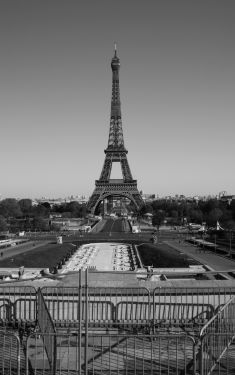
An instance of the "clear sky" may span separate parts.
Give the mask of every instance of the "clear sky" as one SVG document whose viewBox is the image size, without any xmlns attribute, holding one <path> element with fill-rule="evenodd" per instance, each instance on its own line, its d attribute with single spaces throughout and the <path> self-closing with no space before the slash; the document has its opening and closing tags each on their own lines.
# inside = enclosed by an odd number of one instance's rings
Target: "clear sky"
<svg viewBox="0 0 235 375">
<path fill-rule="evenodd" d="M 146 193 L 155 193 L 161 196 L 178 194 L 193 195 L 216 194 L 224 190 L 229 194 L 235 194 L 235 175 L 234 171 L 235 151 L 234 143 L 235 139 L 235 0 L 118 0 L 37 0 L 2 0 L 0 4 L 0 46 L 1 50 L 0 69 L 0 194 L 4 197 L 55 197 L 81 194 L 90 195 L 101 172 L 108 140 L 112 78 L 110 64 L 113 53 L 113 43 L 117 43 L 119 57 L 121 61 L 120 82 L 124 138 L 133 177 L 138 180 L 138 188 Z"/>
</svg>

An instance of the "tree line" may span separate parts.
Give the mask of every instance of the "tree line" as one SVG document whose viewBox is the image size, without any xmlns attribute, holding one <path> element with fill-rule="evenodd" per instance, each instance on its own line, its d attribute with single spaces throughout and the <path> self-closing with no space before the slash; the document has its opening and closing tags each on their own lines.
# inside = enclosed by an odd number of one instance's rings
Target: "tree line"
<svg viewBox="0 0 235 375">
<path fill-rule="evenodd" d="M 191 222 L 199 224 L 206 223 L 208 227 L 215 227 L 218 220 L 223 229 L 235 230 L 235 200 L 231 201 L 229 204 L 220 200 L 214 199 L 194 201 L 178 201 L 163 199 L 158 199 L 145 205 L 141 209 L 138 213 L 138 217 L 143 217 L 147 213 L 152 213 L 152 224 L 157 226 L 165 222 L 170 225 L 183 225 Z M 65 218 L 84 218 L 88 213 L 86 204 L 81 204 L 76 201 L 66 202 L 59 205 L 55 205 L 51 206 L 48 202 L 33 204 L 31 199 L 23 199 L 19 200 L 12 198 L 8 198 L 0 201 L 0 232 L 8 230 L 12 232 L 27 230 L 48 230 L 52 229 L 50 225 L 50 216 L 52 213 L 60 215 Z"/>
<path fill-rule="evenodd" d="M 200 224 L 205 223 L 209 227 L 215 227 L 218 221 L 224 229 L 235 230 L 235 200 L 231 201 L 230 204 L 217 199 L 210 199 L 206 201 L 202 200 L 196 201 L 171 201 L 164 199 L 160 199 L 154 201 L 151 203 L 144 206 L 141 210 L 141 214 L 142 216 L 147 213 L 151 213 L 153 225 L 161 225 L 164 221 L 171 225 L 182 225 L 192 223 Z"/>
<path fill-rule="evenodd" d="M 33 204 L 31 199 L 23 199 L 19 200 L 12 198 L 6 198 L 0 202 L 0 233 L 9 230 L 10 232 L 25 231 L 33 231 L 37 230 L 42 231 L 47 231 L 53 229 L 51 225 L 50 218 L 51 213 L 59 214 L 65 218 L 82 218 L 86 216 L 87 212 L 85 204 L 81 204 L 75 201 L 71 202 L 65 202 L 60 205 L 56 205 L 52 207 L 48 202 L 41 203 L 34 205 Z"/>
</svg>

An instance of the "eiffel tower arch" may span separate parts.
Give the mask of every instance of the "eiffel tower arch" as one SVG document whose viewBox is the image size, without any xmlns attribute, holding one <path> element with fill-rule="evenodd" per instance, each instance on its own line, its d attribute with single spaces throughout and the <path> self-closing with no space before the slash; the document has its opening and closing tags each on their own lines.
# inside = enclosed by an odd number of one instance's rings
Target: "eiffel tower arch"
<svg viewBox="0 0 235 375">
<path fill-rule="evenodd" d="M 137 180 L 133 179 L 128 162 L 127 155 L 128 152 L 124 145 L 124 141 L 122 125 L 121 108 L 120 96 L 119 77 L 120 61 L 117 55 L 116 45 L 115 48 L 115 52 L 111 62 L 112 74 L 112 88 L 111 109 L 109 133 L 108 145 L 104 152 L 105 152 L 105 159 L 99 180 L 95 180 L 95 188 L 88 202 L 88 209 L 94 213 L 96 209 L 102 201 L 111 197 L 120 197 L 125 198 L 131 201 L 136 210 L 139 210 L 144 203 L 137 187 Z M 113 162 L 114 163 L 120 163 L 122 175 L 122 179 L 110 179 Z"/>
</svg>

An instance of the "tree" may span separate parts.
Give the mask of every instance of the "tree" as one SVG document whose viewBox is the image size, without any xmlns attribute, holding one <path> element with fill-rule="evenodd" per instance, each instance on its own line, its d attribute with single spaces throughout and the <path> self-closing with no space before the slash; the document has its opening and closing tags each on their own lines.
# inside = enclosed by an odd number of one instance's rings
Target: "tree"
<svg viewBox="0 0 235 375">
<path fill-rule="evenodd" d="M 218 208 L 219 208 L 219 201 L 216 199 L 210 199 L 208 200 L 204 202 L 205 201 L 199 201 L 198 205 L 200 209 L 201 209 L 204 214 L 205 215 L 209 215 L 209 214 L 213 209 Z"/>
<path fill-rule="evenodd" d="M 168 216 L 168 224 L 175 225 L 179 225 L 179 222 L 178 211 L 174 209 L 172 209 L 167 216 Z"/>
<path fill-rule="evenodd" d="M 146 204 L 142 206 L 139 211 L 139 215 L 142 216 L 143 216 L 147 213 L 152 213 L 153 211 L 152 205 L 150 204 Z"/>
<path fill-rule="evenodd" d="M 6 220 L 1 214 L 0 216 L 0 232 L 2 232 L 6 231 L 8 227 L 7 224 Z"/>
<path fill-rule="evenodd" d="M 223 211 L 219 208 L 213 208 L 209 213 L 208 218 L 207 216 L 207 221 L 209 225 L 215 225 L 217 221 L 221 220 L 220 219 L 223 215 Z"/>
<path fill-rule="evenodd" d="M 186 218 L 188 222 L 190 218 L 189 210 L 190 212 L 191 204 L 188 203 L 184 201 L 182 203 L 181 201 L 178 207 L 178 211 L 181 222 L 183 223 L 184 218 Z"/>
<path fill-rule="evenodd" d="M 232 200 L 230 207 L 232 214 L 234 221 L 235 219 L 235 200 Z"/>
<path fill-rule="evenodd" d="M 226 222 L 224 226 L 223 224 L 224 229 L 226 229 L 234 231 L 235 229 L 235 222 L 234 220 L 230 220 Z"/>
<path fill-rule="evenodd" d="M 30 199 L 20 199 L 18 203 L 23 214 L 29 216 L 31 214 L 32 210 L 32 200 Z"/>
<path fill-rule="evenodd" d="M 42 217 L 38 216 L 34 218 L 34 229 L 40 231 L 45 231 L 49 230 L 49 221 L 46 219 Z"/>
<path fill-rule="evenodd" d="M 161 210 L 158 210 L 154 215 L 152 218 L 152 224 L 153 226 L 157 226 L 158 230 L 160 226 L 163 222 L 165 218 L 165 211 Z"/>
<path fill-rule="evenodd" d="M 226 228 L 231 224 L 228 224 L 234 221 L 233 218 L 232 211 L 228 209 L 225 209 L 223 212 L 223 214 L 220 220 L 220 221 L 222 225 L 222 227 Z"/>
<path fill-rule="evenodd" d="M 64 212 L 69 212 L 71 213 L 71 217 L 85 217 L 85 216 L 87 212 L 86 206 L 85 204 L 81 204 L 76 201 L 72 201 L 68 203 L 67 203 L 64 209 Z"/>
<path fill-rule="evenodd" d="M 83 217 L 82 218 L 86 217 L 88 210 L 87 209 L 87 205 L 86 204 L 82 204 L 80 209 L 80 213 L 79 217 Z"/>
<path fill-rule="evenodd" d="M 22 212 L 19 204 L 16 199 L 12 198 L 6 198 L 0 202 L 0 209 L 1 215 L 5 217 L 6 218 L 15 217 L 13 218 L 22 216 Z"/>
<path fill-rule="evenodd" d="M 77 217 L 79 216 L 80 206 L 81 206 L 78 202 L 74 201 L 72 201 L 68 203 L 67 206 L 67 210 L 69 213 L 70 211 L 73 217 Z"/>
<path fill-rule="evenodd" d="M 203 214 L 201 210 L 199 209 L 192 208 L 189 212 L 190 220 L 191 222 L 196 223 L 202 223 L 203 219 Z"/>
<path fill-rule="evenodd" d="M 172 211 L 171 209 L 170 215 L 172 218 L 177 219 L 178 219 L 178 211 L 173 209 Z"/>
<path fill-rule="evenodd" d="M 40 204 L 43 206 L 49 211 L 51 210 L 51 206 L 49 202 L 44 202 Z"/>
<path fill-rule="evenodd" d="M 37 217 L 47 217 L 49 214 L 49 212 L 47 208 L 43 205 L 40 204 L 38 205 L 34 207 L 33 206 L 33 211 L 32 211 L 34 216 Z"/>
<path fill-rule="evenodd" d="M 59 232 L 61 227 L 60 226 L 59 224 L 53 223 L 50 225 L 50 230 L 52 231 Z"/>
</svg>

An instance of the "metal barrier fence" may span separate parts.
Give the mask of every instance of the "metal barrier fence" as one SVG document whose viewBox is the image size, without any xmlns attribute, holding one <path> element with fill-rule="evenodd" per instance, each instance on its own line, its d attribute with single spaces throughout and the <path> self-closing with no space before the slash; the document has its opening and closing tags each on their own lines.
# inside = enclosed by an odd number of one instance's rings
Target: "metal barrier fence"
<svg viewBox="0 0 235 375">
<path fill-rule="evenodd" d="M 234 332 L 232 337 L 231 333 L 225 332 L 227 333 L 209 333 L 204 336 L 201 340 L 201 349 L 199 361 L 198 366 L 200 375 L 235 375 L 235 337 Z"/>
<path fill-rule="evenodd" d="M 235 363 L 235 340 L 230 338 L 230 345 L 227 345 L 228 339 L 228 333 L 211 333 L 204 336 L 200 344 L 191 336 L 182 334 L 151 335 L 133 334 L 111 334 L 89 333 L 87 343 L 84 334 L 80 343 L 79 334 L 63 333 L 34 333 L 29 335 L 24 346 L 20 345 L 19 338 L 14 334 L 0 332 L 1 351 L 0 362 L 0 373 L 4 375 L 13 375 L 70 374 L 90 375 L 95 374 L 133 374 L 137 375 L 180 374 L 203 375 L 207 374 L 222 375 L 234 375 Z M 55 358 L 54 367 L 51 366 L 44 342 L 54 342 L 56 349 L 54 353 Z"/>
<path fill-rule="evenodd" d="M 40 289 L 39 288 L 38 295 L 38 313 L 37 320 L 40 331 L 42 334 L 43 341 L 45 348 L 50 368 L 52 372 L 52 374 L 54 374 L 56 363 L 56 332 L 54 323 L 52 318 L 49 312 Z"/>
<path fill-rule="evenodd" d="M 43 295 L 49 311 L 57 328 L 67 326 L 77 326 L 79 322 L 79 312 L 81 315 L 81 324 L 83 325 L 88 321 L 89 328 L 96 327 L 112 328 L 117 327 L 122 328 L 147 326 L 150 322 L 150 311 L 149 307 L 150 295 L 148 289 L 139 287 L 127 288 L 108 288 L 104 287 L 100 288 L 86 287 L 79 288 L 69 288 L 43 287 L 41 291 Z"/>
<path fill-rule="evenodd" d="M 192 334 L 192 332 L 199 334 L 201 328 L 212 318 L 219 306 L 224 304 L 230 299 L 233 294 L 232 290 L 224 288 L 157 288 L 151 293 L 147 288 L 141 287 L 123 288 L 109 287 L 89 287 L 86 285 L 79 288 L 73 287 L 68 288 L 54 287 L 43 287 L 41 290 L 48 308 L 56 327 L 72 326 L 77 327 L 79 320 L 79 313 L 81 313 L 81 323 L 83 326 L 87 320 L 90 329 L 93 326 L 108 328 L 117 328 L 127 330 L 142 330 L 142 333 L 161 331 L 163 329 L 178 328 L 179 332 L 183 330 Z"/>
<path fill-rule="evenodd" d="M 210 305 L 214 307 L 215 309 L 219 306 L 226 303 L 235 293 L 235 289 L 227 287 L 220 287 L 216 285 L 213 287 L 182 287 L 182 282 L 180 286 L 176 285 L 173 287 L 156 287 L 153 292 L 154 303 L 170 303 L 187 304 Z"/>
<path fill-rule="evenodd" d="M 0 286 L 0 326 L 2 327 L 11 325 L 14 326 L 29 324 L 36 321 L 37 309 L 37 294 L 36 289 L 30 286 L 12 287 L 14 286 Z"/>
<path fill-rule="evenodd" d="M 208 322 L 202 329 L 200 333 L 200 337 L 208 333 L 215 332 L 219 333 L 230 332 L 234 332 L 235 330 L 235 297 L 234 295 L 227 303 L 223 305 L 218 308 L 216 313 Z"/>
<path fill-rule="evenodd" d="M 2 317 L 12 314 L 29 317 L 35 315 L 35 306 L 37 310 L 37 322 L 40 332 L 28 334 L 20 341 L 17 335 L 10 334 L 5 326 L 1 336 L 3 352 L 0 374 L 71 374 L 140 374 L 198 374 L 202 375 L 219 374 L 234 375 L 235 346 L 234 342 L 235 330 L 235 297 L 230 289 L 222 288 L 156 288 L 152 294 L 148 289 L 139 287 L 128 288 L 88 287 L 87 277 L 82 283 L 81 271 L 79 274 L 78 287 L 45 287 L 37 291 L 37 301 L 35 305 L 36 290 L 34 295 L 29 293 L 31 289 L 21 288 L 21 293 L 15 288 L 4 288 L 2 297 Z M 25 296 L 26 305 L 22 302 Z"/>
<path fill-rule="evenodd" d="M 160 330 L 163 328 L 183 329 L 184 331 L 198 336 L 202 327 L 212 318 L 219 307 L 227 303 L 234 294 L 233 288 L 224 288 L 216 287 L 212 288 L 202 287 L 195 287 L 185 288 L 181 287 L 172 288 L 168 287 L 158 287 L 153 290 L 153 311 L 151 314 L 153 318 L 153 324 L 154 330 Z"/>
<path fill-rule="evenodd" d="M 111 334 L 89 333 L 87 343 L 83 334 L 81 344 L 79 340 L 79 336 L 75 334 L 56 333 L 33 333 L 27 338 L 25 349 L 20 345 L 19 339 L 16 335 L 0 332 L 1 351 L 0 362 L 0 373 L 4 375 L 59 374 L 75 374 L 86 375 L 97 374 L 134 374 L 138 375 L 151 374 L 177 374 L 206 375 L 212 374 L 234 375 L 235 363 L 235 340 L 230 338 L 230 345 L 227 345 L 228 339 L 228 333 L 213 333 L 205 335 L 201 342 L 201 346 L 189 335 L 170 334 L 163 335 Z M 46 351 L 45 342 L 54 342 L 56 349 L 54 354 L 56 359 L 52 368 Z"/>
<path fill-rule="evenodd" d="M 19 337 L 13 333 L 2 331 L 0 331 L 0 346 L 1 350 L 0 361 L 0 373 L 3 375 L 15 375 L 24 374 L 26 368 L 25 357 L 23 351 L 21 350 Z"/>
<path fill-rule="evenodd" d="M 190 373 L 195 374 L 196 362 L 195 364 L 196 352 L 196 348 L 195 341 L 191 337 L 184 335 L 148 336 L 150 335 L 124 335 L 114 334 L 110 335 L 95 333 L 89 334 L 87 344 L 82 336 L 82 345 L 79 345 L 79 339 L 77 335 L 62 334 L 58 333 L 56 335 L 57 357 L 55 373 L 59 375 L 66 374 L 94 375 L 101 374 L 129 374 L 133 375 L 168 374 L 170 375 Z M 39 336 L 35 334 L 28 337 L 26 353 L 29 364 L 28 369 L 34 374 L 47 374 L 50 368 L 45 351 L 42 350 L 42 340 L 46 340 L 45 335 Z"/>
<path fill-rule="evenodd" d="M 214 372 L 220 372 L 221 368 L 230 370 L 232 367 L 235 374 L 235 297 L 232 297 L 225 305 L 220 307 L 217 312 L 201 330 L 200 335 L 201 344 L 200 363 L 200 374 L 210 374 Z"/>
</svg>

